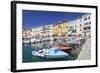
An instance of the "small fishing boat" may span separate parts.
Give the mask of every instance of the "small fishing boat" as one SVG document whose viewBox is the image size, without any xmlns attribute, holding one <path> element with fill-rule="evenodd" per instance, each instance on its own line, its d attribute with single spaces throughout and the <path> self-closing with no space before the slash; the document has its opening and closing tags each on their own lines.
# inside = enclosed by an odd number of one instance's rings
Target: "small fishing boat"
<svg viewBox="0 0 100 73">
<path fill-rule="evenodd" d="M 50 48 L 50 51 L 46 54 L 44 56 L 45 58 L 49 58 L 53 59 L 54 58 L 63 58 L 69 55 L 67 54 L 69 53 L 66 53 L 62 51 L 58 48 Z"/>
<path fill-rule="evenodd" d="M 69 55 L 67 54 L 69 53 L 66 53 L 62 51 L 58 48 L 51 48 L 47 50 L 45 50 L 45 49 L 37 51 L 32 51 L 32 54 L 35 56 L 37 56 L 51 59 L 58 58 L 63 58 Z"/>
</svg>

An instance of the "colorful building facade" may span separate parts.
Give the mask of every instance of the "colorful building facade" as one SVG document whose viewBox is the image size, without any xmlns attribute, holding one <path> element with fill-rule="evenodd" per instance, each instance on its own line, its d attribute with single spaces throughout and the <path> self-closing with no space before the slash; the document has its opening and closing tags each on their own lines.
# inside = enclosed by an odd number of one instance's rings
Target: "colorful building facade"
<svg viewBox="0 0 100 73">
<path fill-rule="evenodd" d="M 82 16 L 81 18 L 82 22 L 81 20 L 82 24 L 82 32 L 84 36 L 91 36 L 91 14 L 86 14 Z"/>
<path fill-rule="evenodd" d="M 86 14 L 76 19 L 70 21 L 66 21 L 60 22 L 56 24 L 51 24 L 35 27 L 34 27 L 28 30 L 23 30 L 23 37 L 25 38 L 29 38 L 30 37 L 32 41 L 37 40 L 37 39 L 40 40 L 47 40 L 57 38 L 66 38 L 70 36 L 68 35 L 73 35 L 77 36 L 80 35 L 87 36 L 91 36 L 91 14 Z"/>
<path fill-rule="evenodd" d="M 57 24 L 54 24 L 52 28 L 53 36 L 62 37 L 68 36 L 67 35 L 69 31 L 69 23 L 66 21 L 63 22 L 61 22 Z"/>
</svg>

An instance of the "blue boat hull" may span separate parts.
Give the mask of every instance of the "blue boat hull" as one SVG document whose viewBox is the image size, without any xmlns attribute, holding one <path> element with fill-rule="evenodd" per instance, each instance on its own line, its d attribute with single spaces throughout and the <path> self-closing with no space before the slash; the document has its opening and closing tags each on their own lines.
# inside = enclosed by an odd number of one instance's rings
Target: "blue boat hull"
<svg viewBox="0 0 100 73">
<path fill-rule="evenodd" d="M 48 58 L 53 58 L 51 59 L 56 58 L 65 58 L 67 56 L 65 55 L 46 55 L 43 57 Z"/>
<path fill-rule="evenodd" d="M 51 48 L 51 50 L 43 57 L 48 58 L 63 58 L 69 55 L 67 54 L 69 53 L 66 53 L 62 51 L 58 48 Z"/>
</svg>

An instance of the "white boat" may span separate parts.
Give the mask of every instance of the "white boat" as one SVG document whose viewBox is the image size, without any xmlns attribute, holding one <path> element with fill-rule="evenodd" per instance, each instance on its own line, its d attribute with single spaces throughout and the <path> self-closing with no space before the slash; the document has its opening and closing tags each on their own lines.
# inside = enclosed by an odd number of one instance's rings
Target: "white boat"
<svg viewBox="0 0 100 73">
<path fill-rule="evenodd" d="M 71 40 L 66 40 L 66 43 L 71 44 L 80 44 L 81 43 L 80 40 L 74 39 L 69 39 Z"/>
<path fill-rule="evenodd" d="M 62 51 L 58 48 L 51 48 L 51 50 L 43 57 L 51 59 L 56 58 L 64 58 L 69 55 L 67 54 L 69 53 L 66 53 Z"/>
<path fill-rule="evenodd" d="M 30 43 L 30 40 L 23 40 L 23 43 L 26 44 Z"/>
<path fill-rule="evenodd" d="M 31 41 L 31 43 L 35 42 L 37 40 L 32 38 Z"/>
<path fill-rule="evenodd" d="M 42 50 L 36 51 L 32 51 L 32 54 L 35 56 L 44 57 L 48 52 L 48 51 L 44 49 Z"/>
<path fill-rule="evenodd" d="M 37 51 L 32 51 L 32 54 L 35 56 L 37 56 L 51 59 L 56 58 L 63 58 L 69 55 L 67 54 L 69 53 L 66 53 L 62 51 L 58 48 L 50 48 L 50 50 L 46 49 L 41 50 Z"/>
</svg>

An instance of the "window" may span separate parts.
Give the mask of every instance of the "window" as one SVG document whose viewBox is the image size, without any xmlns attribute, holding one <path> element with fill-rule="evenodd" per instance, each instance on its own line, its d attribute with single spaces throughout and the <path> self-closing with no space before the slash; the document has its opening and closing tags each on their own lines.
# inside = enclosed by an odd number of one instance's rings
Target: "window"
<svg viewBox="0 0 100 73">
<path fill-rule="evenodd" d="M 90 15 L 88 18 L 89 21 L 90 17 Z"/>
<path fill-rule="evenodd" d="M 70 26 L 70 30 L 72 27 L 73 26 Z"/>
<path fill-rule="evenodd" d="M 84 27 L 84 30 L 90 30 L 91 29 L 90 25 L 89 27 Z"/>
<path fill-rule="evenodd" d="M 87 21 L 87 16 L 86 19 Z"/>
<path fill-rule="evenodd" d="M 73 28 L 72 33 L 75 33 L 76 31 L 76 29 L 74 29 Z"/>
<path fill-rule="evenodd" d="M 87 17 L 85 17 L 84 20 L 85 22 L 87 19 Z"/>
<path fill-rule="evenodd" d="M 90 22 L 86 22 L 88 23 L 84 23 L 84 25 L 87 25 L 92 23 Z"/>
<path fill-rule="evenodd" d="M 84 25 L 88 25 L 88 23 L 84 23 Z"/>
<path fill-rule="evenodd" d="M 91 29 L 90 25 L 88 28 L 89 29 Z"/>
<path fill-rule="evenodd" d="M 84 30 L 87 30 L 87 27 L 84 27 Z"/>
<path fill-rule="evenodd" d="M 81 24 L 80 25 L 81 27 Z"/>
<path fill-rule="evenodd" d="M 91 22 L 88 23 L 91 24 Z"/>
</svg>

